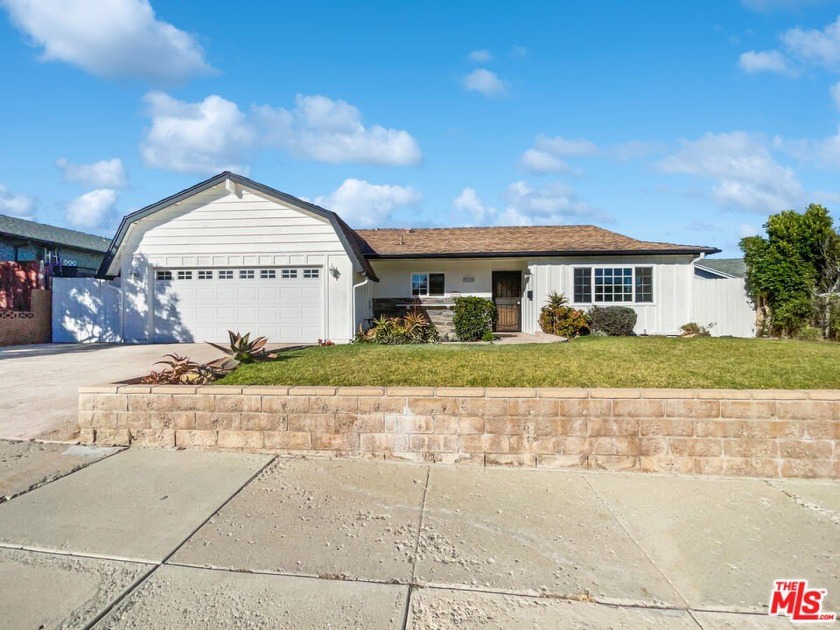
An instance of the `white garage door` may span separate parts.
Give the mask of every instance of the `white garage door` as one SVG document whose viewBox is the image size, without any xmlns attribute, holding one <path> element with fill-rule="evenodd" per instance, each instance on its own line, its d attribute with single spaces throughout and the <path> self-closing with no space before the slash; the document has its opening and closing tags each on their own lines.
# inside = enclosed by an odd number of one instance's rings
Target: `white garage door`
<svg viewBox="0 0 840 630">
<path fill-rule="evenodd" d="M 323 301 L 323 273 L 319 267 L 258 267 L 250 268 L 212 269 L 208 268 L 176 269 L 156 268 L 153 272 L 155 295 L 154 322 L 154 341 L 159 342 L 199 342 L 204 341 L 225 342 L 229 340 L 228 330 L 267 337 L 270 342 L 316 342 L 322 335 Z"/>
</svg>

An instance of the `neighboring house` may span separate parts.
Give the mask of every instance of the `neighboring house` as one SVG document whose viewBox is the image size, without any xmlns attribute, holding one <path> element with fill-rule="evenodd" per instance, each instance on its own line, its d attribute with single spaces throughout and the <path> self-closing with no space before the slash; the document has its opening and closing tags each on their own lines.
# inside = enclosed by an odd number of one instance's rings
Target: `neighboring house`
<svg viewBox="0 0 840 630">
<path fill-rule="evenodd" d="M 694 319 L 695 260 L 719 251 L 715 248 L 640 241 L 593 226 L 575 226 L 352 230 L 337 214 L 227 171 L 124 218 L 100 268 L 100 277 L 116 278 L 122 290 L 119 336 L 128 342 L 217 341 L 226 339 L 228 329 L 265 336 L 276 342 L 350 341 L 360 325 L 367 325 L 376 314 L 402 311 L 417 304 L 446 331 L 451 321 L 453 299 L 460 295 L 478 295 L 495 301 L 499 310 L 498 330 L 537 332 L 538 313 L 550 291 L 564 292 L 575 307 L 626 305 L 638 311 L 638 333 L 679 334 L 680 326 Z"/>
<path fill-rule="evenodd" d="M 743 258 L 705 258 L 695 264 L 695 273 L 697 277 L 707 279 L 730 278 L 738 278 L 745 279 L 747 271 L 745 262 Z"/>
<path fill-rule="evenodd" d="M 42 262 L 53 265 L 55 275 L 67 275 L 90 276 L 95 275 L 109 246 L 108 239 L 89 234 L 0 214 L 0 261 L 21 262 Z"/>
</svg>

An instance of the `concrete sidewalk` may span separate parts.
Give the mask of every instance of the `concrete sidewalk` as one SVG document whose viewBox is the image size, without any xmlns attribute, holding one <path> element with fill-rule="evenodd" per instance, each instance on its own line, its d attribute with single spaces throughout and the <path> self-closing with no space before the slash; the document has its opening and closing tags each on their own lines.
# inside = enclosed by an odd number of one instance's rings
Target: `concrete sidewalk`
<svg viewBox="0 0 840 630">
<path fill-rule="evenodd" d="M 14 480 L 0 467 L 0 487 L 17 496 L 0 505 L 0 618 L 14 627 L 171 627 L 506 628 L 518 626 L 553 628 L 746 628 L 789 627 L 785 620 L 768 618 L 766 608 L 775 578 L 808 578 L 810 586 L 827 589 L 826 611 L 840 611 L 840 483 L 821 481 L 773 481 L 416 465 L 367 461 L 291 460 L 262 455 L 129 448 L 118 453 L 98 453 L 80 470 L 74 463 L 33 490 Z M 50 470 L 57 468 L 55 453 L 43 461 Z M 0 458 L 13 447 L 0 441 Z"/>
</svg>

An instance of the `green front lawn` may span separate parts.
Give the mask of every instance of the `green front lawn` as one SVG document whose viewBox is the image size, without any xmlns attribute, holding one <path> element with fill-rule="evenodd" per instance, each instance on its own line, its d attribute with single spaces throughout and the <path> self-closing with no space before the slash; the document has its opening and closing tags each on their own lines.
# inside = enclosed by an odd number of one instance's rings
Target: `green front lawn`
<svg viewBox="0 0 840 630">
<path fill-rule="evenodd" d="M 634 338 L 585 337 L 569 343 L 514 345 L 428 345 L 404 346 L 352 345 L 308 348 L 284 353 L 275 361 L 241 366 L 218 383 L 241 385 L 430 386 L 623 387 L 712 388 L 840 388 L 840 344 L 752 339 L 678 338 L 640 337 Z"/>
</svg>

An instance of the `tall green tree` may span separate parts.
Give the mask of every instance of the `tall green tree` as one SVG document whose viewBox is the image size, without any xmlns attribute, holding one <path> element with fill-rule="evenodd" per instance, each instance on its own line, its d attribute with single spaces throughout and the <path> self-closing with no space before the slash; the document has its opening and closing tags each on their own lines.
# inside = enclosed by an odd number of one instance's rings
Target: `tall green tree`
<svg viewBox="0 0 840 630">
<path fill-rule="evenodd" d="M 786 211 L 771 216 L 765 225 L 766 236 L 753 236 L 742 239 L 740 243 L 747 268 L 747 286 L 756 305 L 764 310 L 771 333 L 791 335 L 814 319 L 819 319 L 820 297 L 834 289 L 840 275 L 840 236 L 827 209 L 817 204 L 810 204 L 804 212 Z"/>
</svg>

